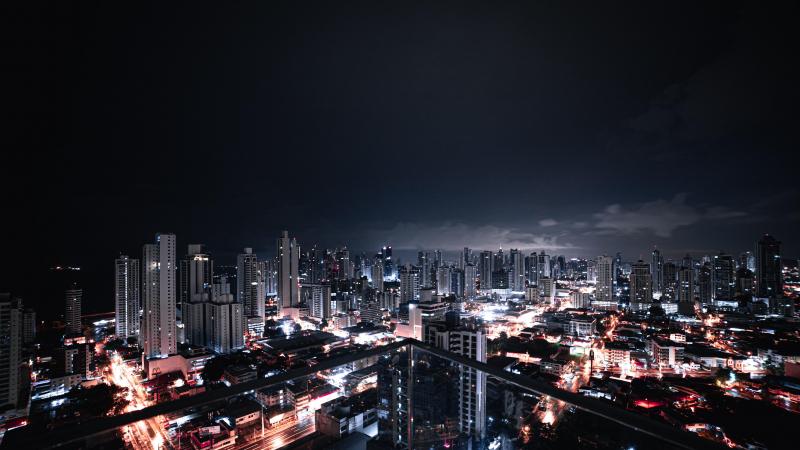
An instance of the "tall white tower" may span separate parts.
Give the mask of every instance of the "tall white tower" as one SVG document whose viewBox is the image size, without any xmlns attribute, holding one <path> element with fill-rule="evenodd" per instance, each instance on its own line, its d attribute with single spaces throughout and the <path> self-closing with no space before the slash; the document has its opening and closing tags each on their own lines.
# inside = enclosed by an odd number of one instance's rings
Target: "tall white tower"
<svg viewBox="0 0 800 450">
<path fill-rule="evenodd" d="M 143 248 L 143 308 L 142 325 L 140 341 L 144 346 L 144 358 L 166 356 L 177 353 L 176 323 L 176 236 L 172 234 L 157 234 L 155 244 L 145 244 Z"/>
<path fill-rule="evenodd" d="M 141 307 L 140 298 L 140 260 L 130 258 L 126 255 L 121 255 L 115 262 L 115 292 L 116 334 L 119 338 L 124 339 L 131 337 L 138 337 L 140 330 L 140 311 Z"/>
</svg>

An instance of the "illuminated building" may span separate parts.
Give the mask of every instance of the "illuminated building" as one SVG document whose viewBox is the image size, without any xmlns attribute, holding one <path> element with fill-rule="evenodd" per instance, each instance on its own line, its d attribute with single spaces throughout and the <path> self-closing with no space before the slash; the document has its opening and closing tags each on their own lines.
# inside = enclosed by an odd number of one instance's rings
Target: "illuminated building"
<svg viewBox="0 0 800 450">
<path fill-rule="evenodd" d="M 300 250 L 295 238 L 290 239 L 288 235 L 288 231 L 283 231 L 281 236 L 277 241 L 278 269 L 279 273 L 277 295 L 279 308 L 290 308 L 296 306 L 300 302 L 299 283 L 299 271 L 298 266 Z"/>
<path fill-rule="evenodd" d="M 512 291 L 520 292 L 524 291 L 526 275 L 524 269 L 524 261 L 522 253 L 516 249 L 510 249 L 510 281 L 509 286 Z"/>
<path fill-rule="evenodd" d="M 371 270 L 372 286 L 376 291 L 380 292 L 384 292 L 384 269 L 382 263 L 379 262 L 381 261 L 377 261 L 372 265 Z"/>
<path fill-rule="evenodd" d="M 769 298 L 774 305 L 774 300 L 783 297 L 783 283 L 780 250 L 781 242 L 767 234 L 762 237 L 757 243 L 755 259 L 756 261 L 755 273 L 756 277 L 756 288 L 758 297 Z"/>
<path fill-rule="evenodd" d="M 13 298 L 7 293 L 0 293 L 0 336 L 4 336 L 0 341 L 0 406 L 11 405 L 15 408 L 18 403 L 21 385 L 20 370 L 22 343 L 22 303 L 20 299 Z"/>
<path fill-rule="evenodd" d="M 734 298 L 735 288 L 735 265 L 733 257 L 730 255 L 722 254 L 714 256 L 712 270 L 712 300 L 730 300 Z"/>
<path fill-rule="evenodd" d="M 82 294 L 82 289 L 78 288 L 76 284 L 73 284 L 72 287 L 65 291 L 65 334 L 81 334 L 82 332 L 81 312 Z"/>
<path fill-rule="evenodd" d="M 478 275 L 479 279 L 480 289 L 483 293 L 489 292 L 492 287 L 492 273 L 494 269 L 494 261 L 492 251 L 482 251 L 479 256 Z"/>
<path fill-rule="evenodd" d="M 466 263 L 464 270 L 464 296 L 468 299 L 474 299 L 477 294 L 477 284 L 478 280 L 477 275 L 477 270 L 476 266 L 471 263 Z"/>
<path fill-rule="evenodd" d="M 265 313 L 266 285 L 266 267 L 264 263 L 257 260 L 257 256 L 252 252 L 252 248 L 245 248 L 243 253 L 237 256 L 237 301 L 241 304 L 242 308 L 243 320 L 251 327 L 259 328 L 259 321 L 262 331 Z"/>
<path fill-rule="evenodd" d="M 115 262 L 115 334 L 122 339 L 139 336 L 140 328 L 140 311 L 141 307 L 140 300 L 140 267 L 139 260 L 130 258 L 122 254 Z"/>
<path fill-rule="evenodd" d="M 420 300 L 421 277 L 420 270 L 418 267 L 407 264 L 400 268 L 400 303 L 407 303 L 416 302 Z"/>
<path fill-rule="evenodd" d="M 661 253 L 658 249 L 654 249 L 652 253 L 652 258 L 650 268 L 652 276 L 652 292 L 655 293 L 661 294 L 665 291 L 664 278 L 664 259 Z"/>
<path fill-rule="evenodd" d="M 614 263 L 612 258 L 608 256 L 601 256 L 597 258 L 597 277 L 595 298 L 600 302 L 611 302 L 614 296 L 613 289 L 613 283 Z"/>
<path fill-rule="evenodd" d="M 652 302 L 653 298 L 652 285 L 652 280 L 649 265 L 640 260 L 636 263 L 632 264 L 631 268 L 630 283 L 630 299 L 631 307 L 635 310 L 638 308 L 643 309 L 647 309 Z"/>
<path fill-rule="evenodd" d="M 143 248 L 143 311 L 140 341 L 144 347 L 143 358 L 168 356 L 177 352 L 176 328 L 176 238 L 174 234 L 157 234 L 155 244 L 145 244 Z"/>
</svg>

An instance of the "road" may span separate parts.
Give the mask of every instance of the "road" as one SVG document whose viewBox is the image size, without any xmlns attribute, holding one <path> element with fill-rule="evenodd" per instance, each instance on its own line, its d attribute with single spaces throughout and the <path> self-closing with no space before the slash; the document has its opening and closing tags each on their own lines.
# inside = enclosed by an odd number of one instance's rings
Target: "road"
<svg viewBox="0 0 800 450">
<path fill-rule="evenodd" d="M 314 414 L 309 414 L 302 418 L 294 420 L 274 428 L 266 428 L 262 434 L 257 426 L 254 432 L 255 437 L 249 433 L 244 433 L 240 442 L 234 447 L 238 450 L 277 450 L 293 442 L 311 434 L 315 432 Z"/>
<path fill-rule="evenodd" d="M 136 411 L 150 405 L 145 390 L 138 381 L 134 369 L 124 363 L 120 356 L 115 354 L 111 361 L 111 370 L 107 375 L 107 380 L 121 387 L 127 388 L 129 404 L 124 412 Z M 124 432 L 129 438 L 125 438 L 133 448 L 142 450 L 151 449 L 171 448 L 169 437 L 162 425 L 159 416 L 132 424 L 124 427 Z"/>
</svg>

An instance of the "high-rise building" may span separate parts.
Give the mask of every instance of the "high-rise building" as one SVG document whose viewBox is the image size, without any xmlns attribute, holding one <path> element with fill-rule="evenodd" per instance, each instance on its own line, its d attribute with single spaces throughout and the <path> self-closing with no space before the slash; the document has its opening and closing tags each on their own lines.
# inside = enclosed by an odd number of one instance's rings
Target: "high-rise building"
<svg viewBox="0 0 800 450">
<path fill-rule="evenodd" d="M 522 253 L 516 249 L 510 249 L 510 274 L 511 278 L 510 283 L 510 287 L 513 291 L 520 292 L 524 291 L 526 278 L 524 268 L 524 261 Z"/>
<path fill-rule="evenodd" d="M 242 306 L 243 317 L 245 322 L 260 321 L 263 327 L 265 312 L 266 286 L 266 267 L 264 263 L 257 260 L 256 254 L 252 252 L 252 248 L 245 248 L 243 252 L 237 256 L 237 300 Z"/>
<path fill-rule="evenodd" d="M 332 315 L 331 304 L 331 290 L 330 285 L 324 284 L 311 284 L 309 285 L 303 285 L 302 288 L 309 290 L 309 301 L 308 299 L 309 312 L 311 316 L 320 319 L 330 319 Z"/>
<path fill-rule="evenodd" d="M 290 239 L 288 235 L 288 231 L 283 231 L 281 237 L 277 240 L 278 267 L 279 276 L 278 289 L 278 293 L 279 306 L 282 308 L 288 308 L 298 305 L 300 300 L 298 263 L 300 250 L 295 238 Z"/>
<path fill-rule="evenodd" d="M 546 254 L 543 251 L 538 254 L 537 266 L 538 276 L 539 279 L 544 278 L 549 278 L 552 276 L 551 269 L 551 260 L 550 256 Z"/>
<path fill-rule="evenodd" d="M 459 394 L 459 428 L 462 433 L 478 438 L 482 438 L 485 432 L 486 420 L 486 373 L 462 365 L 457 383 Z M 444 322 L 432 322 L 425 325 L 424 336 L 426 343 L 479 362 L 486 362 L 487 343 L 485 330 L 475 326 L 469 327 L 451 326 Z"/>
<path fill-rule="evenodd" d="M 613 286 L 614 262 L 612 257 L 608 256 L 599 256 L 597 260 L 596 268 L 597 274 L 596 291 L 595 296 L 598 301 L 603 302 L 611 302 L 613 299 Z"/>
<path fill-rule="evenodd" d="M 692 268 L 683 266 L 679 269 L 677 274 L 678 280 L 676 296 L 679 303 L 690 302 L 694 302 L 694 272 Z"/>
<path fill-rule="evenodd" d="M 420 298 L 421 277 L 420 270 L 418 267 L 407 264 L 400 268 L 400 302 L 405 303 L 418 302 Z"/>
<path fill-rule="evenodd" d="M 122 339 L 138 337 L 140 332 L 140 312 L 141 308 L 140 297 L 140 264 L 138 259 L 132 259 L 125 255 L 121 255 L 115 262 L 115 315 L 116 335 Z"/>
<path fill-rule="evenodd" d="M 205 328 L 207 340 L 205 346 L 217 353 L 224 354 L 240 348 L 244 346 L 243 309 L 241 303 L 237 302 L 231 293 L 215 293 L 211 301 L 205 303 Z"/>
<path fill-rule="evenodd" d="M 139 340 L 144 346 L 143 358 L 166 356 L 177 353 L 176 318 L 176 292 L 177 288 L 176 277 L 176 236 L 172 234 L 157 234 L 155 244 L 144 244 L 142 261 L 143 267 L 143 307 L 141 335 Z"/>
<path fill-rule="evenodd" d="M 437 269 L 436 286 L 436 290 L 437 294 L 446 296 L 451 295 L 452 272 L 452 268 L 448 266 L 441 266 Z"/>
<path fill-rule="evenodd" d="M 489 293 L 492 287 L 492 273 L 494 270 L 494 259 L 491 251 L 482 251 L 479 256 L 478 275 L 479 279 L 480 289 L 483 293 Z"/>
<path fill-rule="evenodd" d="M 712 279 L 712 266 L 709 262 L 705 262 L 698 270 L 697 282 L 699 298 L 702 304 L 708 304 L 712 302 L 713 298 L 713 291 L 714 291 Z"/>
<path fill-rule="evenodd" d="M 663 269 L 664 259 L 661 253 L 658 249 L 653 249 L 650 268 L 652 276 L 652 292 L 655 293 L 661 294 L 665 291 Z"/>
<path fill-rule="evenodd" d="M 36 315 L 35 311 L 31 308 L 26 308 L 23 312 L 23 322 L 22 326 L 23 340 L 23 344 L 30 344 L 34 343 L 36 337 L 37 329 Z"/>
<path fill-rule="evenodd" d="M 675 301 L 676 297 L 678 267 L 673 261 L 668 261 L 663 264 L 662 292 L 662 302 L 666 300 Z"/>
<path fill-rule="evenodd" d="M 65 291 L 65 334 L 82 334 L 82 329 L 81 315 L 82 313 L 82 295 L 83 291 L 74 283 L 70 288 Z"/>
<path fill-rule="evenodd" d="M 757 243 L 756 247 L 755 262 L 756 288 L 758 297 L 773 299 L 783 298 L 783 284 L 780 247 L 781 243 L 770 235 L 766 234 Z"/>
<path fill-rule="evenodd" d="M 465 264 L 464 275 L 465 280 L 464 287 L 464 294 L 465 298 L 470 299 L 474 299 L 477 294 L 477 270 L 476 266 L 471 263 Z"/>
<path fill-rule="evenodd" d="M 23 310 L 21 300 L 12 297 L 7 293 L 0 293 L 0 336 L 4 337 L 0 341 L 0 406 L 10 405 L 11 407 L 16 408 L 19 398 L 21 387 L 20 365 L 22 361 L 22 318 Z"/>
<path fill-rule="evenodd" d="M 652 284 L 652 279 L 650 271 L 650 265 L 641 260 L 631 265 L 630 286 L 630 301 L 632 305 L 635 303 L 651 303 L 653 299 Z"/>
<path fill-rule="evenodd" d="M 538 286 L 538 257 L 535 252 L 525 257 L 524 261 L 526 277 L 527 284 L 530 286 Z"/>
<path fill-rule="evenodd" d="M 384 278 L 383 265 L 381 261 L 376 260 L 371 268 L 372 286 L 376 291 L 381 292 L 384 290 Z"/>
<path fill-rule="evenodd" d="M 731 255 L 721 254 L 714 256 L 712 270 L 713 300 L 732 300 L 735 296 L 735 264 L 734 259 Z"/>
</svg>

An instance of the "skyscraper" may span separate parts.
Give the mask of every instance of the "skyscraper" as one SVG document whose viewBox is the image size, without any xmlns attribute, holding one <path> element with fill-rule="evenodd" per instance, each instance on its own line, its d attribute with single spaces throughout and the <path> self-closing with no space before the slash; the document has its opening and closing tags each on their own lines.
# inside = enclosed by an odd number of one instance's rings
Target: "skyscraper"
<svg viewBox="0 0 800 450">
<path fill-rule="evenodd" d="M 735 294 L 735 264 L 734 259 L 731 255 L 721 254 L 714 256 L 712 270 L 712 283 L 713 289 L 712 294 L 714 300 L 730 300 L 734 298 Z"/>
<path fill-rule="evenodd" d="M 471 263 L 465 265 L 464 274 L 465 281 L 464 288 L 464 296 L 468 299 L 475 299 L 477 291 L 476 287 L 477 283 L 477 270 L 476 266 Z"/>
<path fill-rule="evenodd" d="M 636 263 L 632 264 L 631 268 L 630 283 L 630 299 L 631 305 L 645 303 L 651 303 L 653 299 L 652 284 L 652 279 L 650 271 L 650 265 L 641 260 Z"/>
<path fill-rule="evenodd" d="M 242 306 L 243 316 L 245 321 L 260 321 L 263 329 L 265 310 L 266 286 L 265 273 L 266 269 L 265 265 L 257 260 L 257 256 L 252 252 L 252 248 L 244 248 L 243 253 L 238 255 L 237 260 L 237 300 Z"/>
<path fill-rule="evenodd" d="M 400 268 L 400 302 L 405 303 L 418 302 L 420 297 L 420 292 L 421 280 L 420 271 L 418 267 L 407 264 Z"/>
<path fill-rule="evenodd" d="M 538 255 L 534 252 L 527 256 L 526 256 L 524 261 L 526 276 L 526 281 L 529 286 L 538 286 Z"/>
<path fill-rule="evenodd" d="M 526 278 L 524 268 L 524 261 L 522 253 L 516 249 L 510 249 L 510 269 L 511 277 L 510 288 L 514 291 L 520 292 L 524 291 Z"/>
<path fill-rule="evenodd" d="M 19 400 L 20 386 L 20 364 L 22 360 L 22 317 L 23 313 L 21 300 L 12 297 L 7 293 L 0 293 L 0 336 L 3 336 L 0 340 L 0 406 L 10 405 L 15 409 Z"/>
<path fill-rule="evenodd" d="M 217 353 L 224 354 L 243 347 L 244 325 L 242 306 L 240 302 L 235 301 L 234 297 L 229 291 L 229 286 L 226 292 L 222 292 L 218 289 L 215 290 L 212 300 L 204 304 L 205 310 L 205 332 L 207 340 L 205 346 Z"/>
<path fill-rule="evenodd" d="M 491 251 L 481 251 L 479 257 L 478 275 L 479 279 L 480 289 L 482 293 L 486 293 L 490 292 L 492 285 L 492 273 L 494 270 L 494 259 Z"/>
<path fill-rule="evenodd" d="M 277 242 L 277 248 L 279 271 L 278 294 L 279 306 L 282 308 L 289 308 L 299 304 L 300 299 L 299 284 L 298 265 L 300 250 L 295 238 L 290 239 L 288 235 L 288 231 L 283 231 L 281 236 Z"/>
<path fill-rule="evenodd" d="M 141 308 L 140 297 L 140 260 L 130 258 L 126 255 L 121 255 L 115 262 L 115 301 L 116 335 L 122 339 L 139 336 L 140 328 L 140 312 Z"/>
<path fill-rule="evenodd" d="M 596 265 L 597 271 L 596 291 L 595 296 L 598 301 L 605 302 L 609 302 L 613 300 L 613 280 L 614 262 L 612 257 L 608 256 L 598 256 Z"/>
<path fill-rule="evenodd" d="M 177 353 L 176 322 L 176 236 L 172 234 L 157 234 L 155 244 L 145 244 L 143 248 L 143 306 L 142 325 L 140 341 L 144 347 L 143 358 L 166 356 Z"/>
<path fill-rule="evenodd" d="M 658 249 L 653 249 L 650 268 L 652 276 L 652 292 L 661 294 L 664 293 L 665 288 L 664 283 L 663 269 L 664 261 L 662 254 Z"/>
<path fill-rule="evenodd" d="M 783 282 L 781 266 L 780 245 L 782 243 L 770 235 L 766 234 L 757 242 L 756 249 L 756 268 L 755 272 L 756 278 L 756 288 L 758 297 L 773 299 L 781 298 L 783 295 Z"/>
<path fill-rule="evenodd" d="M 81 315 L 82 313 L 82 290 L 74 283 L 70 288 L 65 291 L 65 334 L 82 334 L 82 329 Z"/>
<path fill-rule="evenodd" d="M 377 259 L 373 265 L 372 264 L 371 270 L 372 286 L 376 291 L 381 292 L 384 290 L 384 274 L 383 270 L 384 268 L 382 262 Z"/>
</svg>

